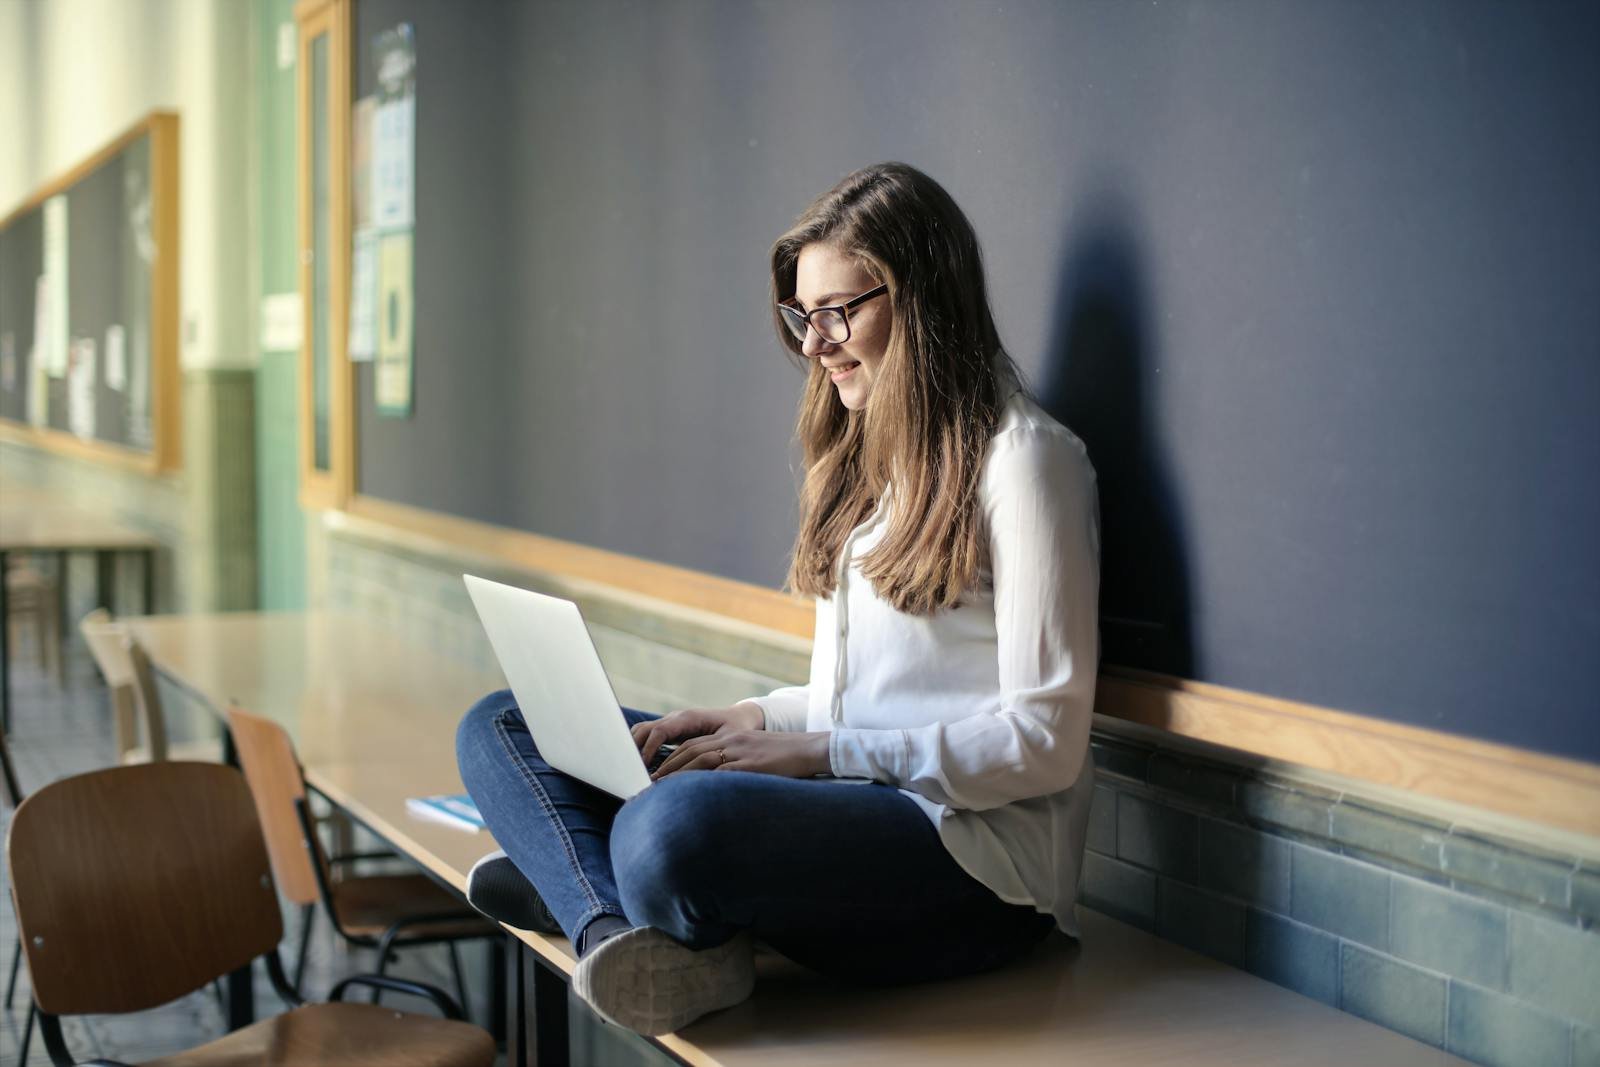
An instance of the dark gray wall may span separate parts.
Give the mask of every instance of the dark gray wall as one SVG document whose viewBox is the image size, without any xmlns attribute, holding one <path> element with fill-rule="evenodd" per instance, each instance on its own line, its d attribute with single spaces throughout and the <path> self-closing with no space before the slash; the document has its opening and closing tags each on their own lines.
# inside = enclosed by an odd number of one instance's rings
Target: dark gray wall
<svg viewBox="0 0 1600 1067">
<path fill-rule="evenodd" d="M 451 5 L 364 0 L 358 7 L 361 63 L 373 32 L 402 19 L 415 23 L 418 55 L 417 416 L 408 423 L 373 418 L 370 374 L 361 373 L 360 484 L 364 492 L 772 586 L 781 582 L 794 529 L 797 464 L 789 439 L 800 382 L 768 331 L 764 263 L 768 243 L 814 196 L 857 165 L 900 158 L 933 173 L 967 210 L 984 242 L 1001 333 L 1052 411 L 1087 440 L 1102 481 L 1105 553 L 1102 625 L 1106 660 L 1568 755 L 1600 760 L 1600 710 L 1591 679 L 1600 637 L 1600 73 L 1596 5 L 1437 2 L 991 3 L 927 0 L 832 3 L 556 3 Z"/>
</svg>

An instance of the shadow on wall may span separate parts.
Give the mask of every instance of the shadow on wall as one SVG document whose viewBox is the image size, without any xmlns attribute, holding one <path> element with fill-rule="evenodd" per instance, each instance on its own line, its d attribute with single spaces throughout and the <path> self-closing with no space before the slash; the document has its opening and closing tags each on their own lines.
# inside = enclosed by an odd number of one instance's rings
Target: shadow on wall
<svg viewBox="0 0 1600 1067">
<path fill-rule="evenodd" d="M 1041 405 L 1085 442 L 1097 473 L 1101 508 L 1102 580 L 1100 603 L 1103 662 L 1194 678 L 1189 577 L 1183 524 L 1149 387 L 1157 360 L 1134 213 L 1117 193 L 1103 192 L 1088 198 L 1074 216 L 1064 246 L 1052 327 L 1038 393 Z"/>
</svg>

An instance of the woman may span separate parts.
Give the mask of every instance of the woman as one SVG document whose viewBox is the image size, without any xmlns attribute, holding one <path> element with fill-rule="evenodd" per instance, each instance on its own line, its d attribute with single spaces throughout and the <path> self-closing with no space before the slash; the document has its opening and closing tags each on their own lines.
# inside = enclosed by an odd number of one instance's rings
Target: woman
<svg viewBox="0 0 1600 1067">
<path fill-rule="evenodd" d="M 572 938 L 580 957 L 573 985 L 601 1016 L 642 1033 L 664 1033 L 748 996 L 753 985 L 751 937 L 816 970 L 869 983 L 966 975 L 1014 960 L 1055 928 L 1078 935 L 1073 908 L 1093 788 L 1088 745 L 1098 653 L 1098 511 L 1094 473 L 1081 442 L 1029 398 L 992 322 L 975 234 L 958 207 L 934 180 L 902 163 L 857 170 L 820 198 L 772 248 L 771 273 L 778 338 L 809 367 L 797 430 L 807 470 L 789 586 L 817 599 L 810 681 L 724 708 L 683 709 L 662 717 L 623 709 L 647 765 L 667 742 L 679 745 L 652 773 L 655 784 L 624 804 L 544 764 L 508 692 L 490 695 L 467 714 L 457 740 L 463 778 L 508 857 L 484 865 L 475 900 L 500 886 L 498 916 L 519 925 L 553 924 Z"/>
</svg>

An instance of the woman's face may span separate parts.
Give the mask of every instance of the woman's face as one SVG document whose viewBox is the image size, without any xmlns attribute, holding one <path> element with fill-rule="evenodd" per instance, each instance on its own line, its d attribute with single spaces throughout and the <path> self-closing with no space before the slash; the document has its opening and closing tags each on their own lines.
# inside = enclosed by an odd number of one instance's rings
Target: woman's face
<svg viewBox="0 0 1600 1067">
<path fill-rule="evenodd" d="M 883 294 L 847 311 L 851 337 L 842 344 L 834 344 L 820 337 L 815 329 L 808 329 L 802 348 L 803 354 L 819 360 L 838 392 L 841 403 L 850 410 L 864 409 L 889 341 L 891 318 L 888 294 Z M 843 304 L 881 284 L 858 261 L 830 244 L 814 243 L 802 247 L 796 263 L 796 301 L 806 311 L 820 306 Z"/>
</svg>

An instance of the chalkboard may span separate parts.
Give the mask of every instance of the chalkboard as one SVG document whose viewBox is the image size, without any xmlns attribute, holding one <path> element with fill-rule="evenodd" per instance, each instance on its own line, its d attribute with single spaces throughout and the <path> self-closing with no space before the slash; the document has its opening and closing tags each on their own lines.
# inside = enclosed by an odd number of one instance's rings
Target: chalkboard
<svg viewBox="0 0 1600 1067">
<path fill-rule="evenodd" d="M 174 356 L 160 335 L 162 312 L 157 300 L 169 300 L 168 321 L 175 313 L 175 287 L 157 284 L 158 271 L 169 268 L 160 259 L 159 181 L 154 141 L 175 135 L 175 116 L 154 115 L 61 181 L 53 183 L 8 217 L 0 231 L 0 343 L 5 364 L 0 379 L 0 418 L 36 427 L 47 442 L 68 434 L 156 458 L 159 397 Z M 42 418 L 34 419 L 28 400 L 35 360 L 42 360 L 47 337 L 36 335 L 36 304 L 40 276 L 51 270 L 48 231 L 52 200 L 64 215 L 65 288 L 67 308 L 64 324 L 70 347 L 93 346 L 92 369 L 85 372 L 82 389 L 74 393 L 71 373 L 44 376 Z M 73 420 L 73 407 L 84 402 L 93 417 Z"/>
<path fill-rule="evenodd" d="M 832 3 L 478 2 L 470 15 L 421 0 L 361 0 L 353 40 L 358 98 L 374 90 L 373 37 L 403 22 L 413 26 L 416 53 L 415 408 L 409 420 L 378 417 L 369 365 L 356 371 L 358 493 L 776 587 L 795 531 L 798 464 L 790 436 L 802 380 L 771 337 L 765 271 L 767 247 L 812 198 L 856 166 L 896 158 L 923 168 L 953 192 L 983 239 L 1000 332 L 1048 408 L 1088 442 L 1102 489 L 1104 660 L 1588 760 L 1600 760 L 1600 706 L 1592 680 L 1600 632 L 1600 108 L 1600 9 L 1591 4 L 1197 2 L 1178 4 L 860 0 Z"/>
</svg>

